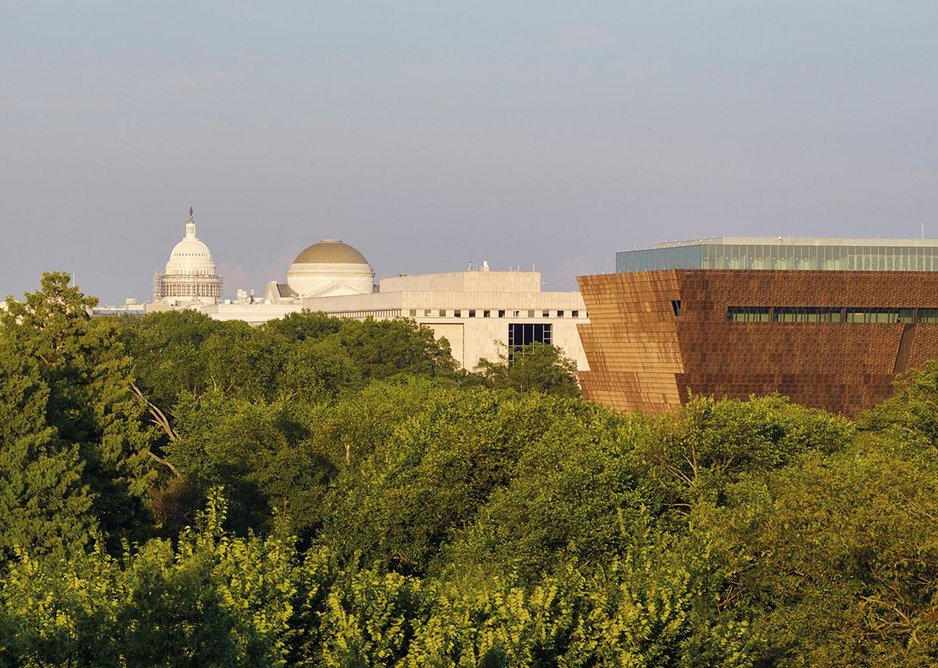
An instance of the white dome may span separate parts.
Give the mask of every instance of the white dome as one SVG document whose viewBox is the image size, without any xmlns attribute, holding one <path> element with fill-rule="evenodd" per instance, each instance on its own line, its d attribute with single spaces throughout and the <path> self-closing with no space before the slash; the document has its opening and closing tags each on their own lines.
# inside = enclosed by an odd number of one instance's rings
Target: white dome
<svg viewBox="0 0 938 668">
<path fill-rule="evenodd" d="M 214 276 L 216 269 L 209 249 L 196 235 L 196 227 L 191 213 L 186 226 L 186 234 L 182 241 L 176 244 L 171 253 L 165 269 L 165 275 L 197 275 Z"/>
<path fill-rule="evenodd" d="M 290 288 L 300 296 L 330 296 L 364 294 L 373 292 L 374 271 L 364 256 L 353 247 L 338 240 L 323 240 L 308 247 L 297 256 L 287 273 L 287 282 Z"/>
<path fill-rule="evenodd" d="M 154 301 L 161 301 L 177 305 L 181 303 L 215 303 L 221 297 L 223 283 L 222 278 L 217 275 L 215 265 L 208 247 L 197 238 L 192 208 L 190 208 L 185 237 L 173 248 L 163 274 L 157 273 L 154 277 Z"/>
</svg>

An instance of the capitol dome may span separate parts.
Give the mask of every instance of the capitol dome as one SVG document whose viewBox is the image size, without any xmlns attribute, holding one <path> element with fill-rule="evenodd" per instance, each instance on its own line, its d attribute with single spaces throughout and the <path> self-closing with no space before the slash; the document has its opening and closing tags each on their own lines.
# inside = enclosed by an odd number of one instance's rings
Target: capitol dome
<svg viewBox="0 0 938 668">
<path fill-rule="evenodd" d="M 159 301 L 194 301 L 214 303 L 221 295 L 222 279 L 216 274 L 216 268 L 208 246 L 197 237 L 192 208 L 190 209 L 184 238 L 173 247 L 164 273 L 154 276 L 154 298 Z"/>
<path fill-rule="evenodd" d="M 196 236 L 196 227 L 191 213 L 186 225 L 186 233 L 184 238 L 174 246 L 165 269 L 165 275 L 197 275 L 214 276 L 216 272 L 209 247 Z"/>
<path fill-rule="evenodd" d="M 338 240 L 328 239 L 309 246 L 298 255 L 288 270 L 287 282 L 291 290 L 301 297 L 365 294 L 373 291 L 374 271 L 364 256 L 353 247 Z"/>
</svg>

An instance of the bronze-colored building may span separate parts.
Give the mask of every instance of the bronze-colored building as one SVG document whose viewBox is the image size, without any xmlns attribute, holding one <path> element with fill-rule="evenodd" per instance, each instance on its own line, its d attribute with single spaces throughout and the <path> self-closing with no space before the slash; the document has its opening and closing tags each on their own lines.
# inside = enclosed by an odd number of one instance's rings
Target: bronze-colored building
<svg viewBox="0 0 938 668">
<path fill-rule="evenodd" d="M 852 416 L 891 395 L 894 375 L 938 357 L 938 272 L 926 270 L 854 270 L 664 269 L 578 277 L 591 324 L 578 326 L 590 369 L 579 376 L 586 398 L 623 411 L 663 412 L 684 403 L 692 393 L 737 398 L 778 392 L 803 405 L 815 406 Z"/>
</svg>

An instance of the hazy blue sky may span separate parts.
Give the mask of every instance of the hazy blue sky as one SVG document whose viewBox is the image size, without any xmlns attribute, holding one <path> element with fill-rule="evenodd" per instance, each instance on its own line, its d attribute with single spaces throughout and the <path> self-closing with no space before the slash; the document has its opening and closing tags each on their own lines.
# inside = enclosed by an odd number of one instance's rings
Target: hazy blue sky
<svg viewBox="0 0 938 668">
<path fill-rule="evenodd" d="M 360 248 L 380 276 L 456 269 L 487 258 L 493 268 L 537 265 L 549 289 L 572 289 L 576 274 L 613 271 L 615 251 L 670 240 L 727 234 L 918 237 L 938 235 L 938 1 L 611 1 L 229 2 L 0 0 L 0 294 L 36 289 L 42 270 L 74 271 L 81 287 L 109 302 L 149 297 L 153 272 L 161 269 L 181 235 L 190 204 L 225 280 L 226 293 L 283 278 L 295 253 L 321 238 L 340 238 Z"/>
</svg>

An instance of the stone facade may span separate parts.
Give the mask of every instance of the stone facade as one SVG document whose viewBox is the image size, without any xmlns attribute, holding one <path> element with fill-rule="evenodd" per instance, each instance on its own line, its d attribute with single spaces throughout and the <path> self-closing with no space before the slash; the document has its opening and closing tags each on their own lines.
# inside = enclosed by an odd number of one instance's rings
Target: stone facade
<svg viewBox="0 0 938 668">
<path fill-rule="evenodd" d="M 895 374 L 938 357 L 938 322 L 931 318 L 938 310 L 938 272 L 706 270 L 669 270 L 586 276 L 577 279 L 591 320 L 578 328 L 590 370 L 579 374 L 585 397 L 623 411 L 662 412 L 680 405 L 691 393 L 737 398 L 779 392 L 800 403 L 853 416 L 890 395 Z M 765 322 L 733 321 L 733 312 L 748 309 L 765 313 Z M 792 318 L 828 318 L 827 322 L 784 322 L 785 316 L 800 312 Z M 850 321 L 854 318 L 879 320 L 872 322 Z"/>
<path fill-rule="evenodd" d="M 382 279 L 374 293 L 268 299 L 262 304 L 218 304 L 198 308 L 211 317 L 223 320 L 238 319 L 257 324 L 303 309 L 339 317 L 359 319 L 409 318 L 432 330 L 436 338 L 447 338 L 454 358 L 461 367 L 474 370 L 482 358 L 492 361 L 507 353 L 512 329 L 529 326 L 543 333 L 545 325 L 549 326 L 550 342 L 576 363 L 579 371 L 589 369 L 577 329 L 578 324 L 589 322 L 583 300 L 578 292 L 545 292 L 541 290 L 542 278 L 539 272 L 491 271 L 465 271 L 418 275 L 406 275 Z"/>
</svg>

